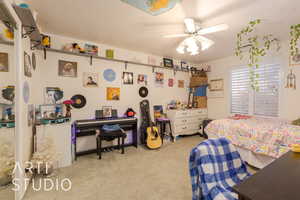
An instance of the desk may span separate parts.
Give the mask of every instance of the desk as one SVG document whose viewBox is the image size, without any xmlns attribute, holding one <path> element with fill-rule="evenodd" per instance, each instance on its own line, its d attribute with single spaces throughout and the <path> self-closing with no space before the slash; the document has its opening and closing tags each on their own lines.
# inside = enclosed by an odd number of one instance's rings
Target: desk
<svg viewBox="0 0 300 200">
<path fill-rule="evenodd" d="M 77 158 L 77 156 L 84 155 L 92 153 L 96 153 L 96 149 L 78 152 L 76 146 L 78 137 L 82 137 L 95 135 L 95 130 L 100 129 L 104 125 L 108 125 L 117 124 L 124 130 L 132 130 L 132 134 L 133 140 L 131 144 L 126 144 L 125 147 L 130 146 L 135 146 L 137 149 L 138 143 L 137 129 L 137 125 L 138 121 L 137 118 L 131 117 L 129 118 L 112 118 L 106 119 L 86 120 L 79 120 L 75 121 L 73 125 L 75 139 L 74 137 L 74 141 L 75 161 Z M 117 147 L 117 145 L 113 146 L 111 147 Z"/>
<path fill-rule="evenodd" d="M 289 152 L 284 155 L 254 175 L 240 184 L 236 185 L 233 189 L 238 193 L 240 200 L 293 200 L 300 199 L 300 154 L 298 153 Z"/>
</svg>

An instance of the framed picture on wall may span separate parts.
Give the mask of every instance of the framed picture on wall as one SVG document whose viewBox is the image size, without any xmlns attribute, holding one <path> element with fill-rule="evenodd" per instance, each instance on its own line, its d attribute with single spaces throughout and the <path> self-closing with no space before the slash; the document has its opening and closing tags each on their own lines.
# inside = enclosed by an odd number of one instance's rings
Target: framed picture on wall
<svg viewBox="0 0 300 200">
<path fill-rule="evenodd" d="M 90 88 L 97 87 L 98 87 L 98 73 L 94 73 L 84 72 L 83 75 L 83 86 L 86 87 Z"/>
<path fill-rule="evenodd" d="M 184 88 L 184 80 L 178 80 L 178 88 Z"/>
<path fill-rule="evenodd" d="M 31 60 L 30 55 L 25 52 L 24 53 L 24 75 L 28 77 L 32 77 L 31 66 Z"/>
<path fill-rule="evenodd" d="M 8 55 L 8 53 L 0 53 L 0 72 L 8 72 L 9 70 Z"/>
<path fill-rule="evenodd" d="M 173 66 L 173 60 L 168 58 L 163 58 L 163 61 L 164 67 L 173 68 L 174 64 Z"/>
<path fill-rule="evenodd" d="M 146 86 L 148 82 L 147 79 L 147 75 L 143 74 L 139 74 L 138 76 L 137 83 L 140 85 L 145 85 Z"/>
<path fill-rule="evenodd" d="M 174 85 L 174 80 L 175 79 L 172 78 L 168 79 L 168 85 L 169 87 L 173 87 Z"/>
<path fill-rule="evenodd" d="M 210 91 L 223 91 L 224 89 L 223 79 L 214 79 L 210 81 L 209 88 Z"/>
<path fill-rule="evenodd" d="M 290 56 L 290 62 L 289 60 L 290 66 L 300 66 L 300 53 L 298 53 L 298 54 L 294 56 Z"/>
<path fill-rule="evenodd" d="M 123 84 L 132 85 L 133 83 L 133 72 L 123 72 L 123 77 L 122 75 L 123 83 Z"/>
<path fill-rule="evenodd" d="M 68 77 L 73 77 L 73 78 L 77 77 L 77 62 L 73 62 L 69 61 L 59 60 L 59 65 L 58 74 L 59 76 Z"/>
<path fill-rule="evenodd" d="M 34 121 L 35 111 L 35 106 L 33 104 L 29 104 L 31 105 L 28 105 L 28 125 L 29 127 L 33 125 Z"/>
<path fill-rule="evenodd" d="M 116 101 L 120 100 L 120 88 L 116 88 L 108 87 L 107 90 L 107 100 L 112 101 L 110 100 L 114 100 Z"/>
<path fill-rule="evenodd" d="M 154 79 L 156 87 L 163 87 L 164 83 L 164 73 L 160 72 L 156 72 L 155 74 L 155 78 Z"/>
</svg>

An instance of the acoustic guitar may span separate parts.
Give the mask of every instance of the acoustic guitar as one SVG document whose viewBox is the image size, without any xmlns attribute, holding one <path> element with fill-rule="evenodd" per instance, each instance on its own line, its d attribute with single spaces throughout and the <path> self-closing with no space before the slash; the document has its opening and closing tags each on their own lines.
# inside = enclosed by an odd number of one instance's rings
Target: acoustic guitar
<svg viewBox="0 0 300 200">
<path fill-rule="evenodd" d="M 158 128 L 154 126 L 151 126 L 147 128 L 147 137 L 146 144 L 149 149 L 157 149 L 161 147 L 162 145 L 162 139 L 159 133 Z"/>
<path fill-rule="evenodd" d="M 158 128 L 154 126 L 154 124 L 151 119 L 149 101 L 147 100 L 143 100 L 140 104 L 141 108 L 141 112 L 143 120 L 142 127 L 146 127 L 144 128 L 146 129 L 142 128 L 142 130 L 145 130 L 145 141 L 146 146 L 150 149 L 157 149 L 161 147 L 162 145 L 162 139 L 159 133 Z"/>
</svg>

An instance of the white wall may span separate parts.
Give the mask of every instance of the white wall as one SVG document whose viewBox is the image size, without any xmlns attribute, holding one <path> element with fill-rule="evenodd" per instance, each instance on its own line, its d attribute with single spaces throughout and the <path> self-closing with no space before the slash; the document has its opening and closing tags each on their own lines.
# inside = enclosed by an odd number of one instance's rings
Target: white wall
<svg viewBox="0 0 300 200">
<path fill-rule="evenodd" d="M 286 81 L 286 76 L 288 72 L 292 69 L 296 76 L 300 78 L 300 66 L 293 67 L 289 67 L 289 46 L 288 48 L 289 41 L 281 41 L 281 50 L 278 52 L 273 52 L 268 55 L 261 60 L 261 64 L 280 64 L 282 69 L 280 96 L 279 117 L 292 120 L 300 117 L 300 111 L 298 101 L 299 103 L 300 93 L 299 89 L 300 87 L 300 83 L 299 78 L 297 84 L 297 90 L 287 89 L 284 88 Z M 208 62 L 207 64 L 211 65 L 212 69 L 210 73 L 208 73 L 208 77 L 210 80 L 213 79 L 224 78 L 224 98 L 208 98 L 208 113 L 209 117 L 215 119 L 222 118 L 226 117 L 230 115 L 230 73 L 232 69 L 243 66 L 247 66 L 247 59 L 245 58 L 242 60 L 235 56 L 225 58 Z"/>
<path fill-rule="evenodd" d="M 148 82 L 149 96 L 146 98 L 150 100 L 151 106 L 158 104 L 166 105 L 169 101 L 174 99 L 178 100 L 187 101 L 188 95 L 188 91 L 187 86 L 189 82 L 189 73 L 177 72 L 175 76 L 172 70 L 162 69 L 155 69 L 156 72 L 164 72 L 165 78 L 164 88 L 156 88 L 154 85 L 154 75 L 152 72 L 152 68 L 143 66 L 128 64 L 127 71 L 134 73 L 134 85 L 122 85 L 122 72 L 125 71 L 125 65 L 121 63 L 96 59 L 93 59 L 93 65 L 90 67 L 89 58 L 51 52 L 47 52 L 47 59 L 44 60 L 42 51 L 37 51 L 37 67 L 40 72 L 40 78 L 34 88 L 35 96 L 37 102 L 44 103 L 44 87 L 59 87 L 64 90 L 64 99 L 68 99 L 77 94 L 81 94 L 85 96 L 87 100 L 87 105 L 81 109 L 72 109 L 72 116 L 73 120 L 93 118 L 96 109 L 100 109 L 104 106 L 113 106 L 114 109 L 118 109 L 118 114 L 121 115 L 125 112 L 128 107 L 132 107 L 137 112 L 139 112 L 139 103 L 142 99 L 138 93 L 139 87 L 142 85 L 137 85 L 137 74 L 144 74 L 148 75 Z M 76 78 L 62 77 L 58 76 L 58 60 L 64 60 L 78 62 L 78 77 Z M 145 63 L 148 63 L 148 55 L 140 53 L 117 48 L 113 48 L 115 51 L 115 58 L 119 59 L 134 60 Z M 82 78 L 84 72 L 93 72 L 99 74 L 99 88 L 87 88 L 83 87 Z M 121 87 L 121 96 L 120 101 L 106 101 L 106 87 Z M 52 36 L 51 39 L 53 48 L 62 48 L 63 44 L 73 42 L 84 43 L 77 40 L 58 36 Z M 103 75 L 103 71 L 109 68 L 115 70 L 117 74 L 117 79 L 111 83 L 104 80 Z M 105 49 L 113 47 L 98 44 L 101 56 L 105 56 Z M 168 78 L 175 78 L 175 85 L 173 88 L 169 88 L 167 84 Z M 180 80 L 185 80 L 185 88 L 178 88 L 177 81 Z M 161 59 L 159 56 L 157 59 Z"/>
</svg>

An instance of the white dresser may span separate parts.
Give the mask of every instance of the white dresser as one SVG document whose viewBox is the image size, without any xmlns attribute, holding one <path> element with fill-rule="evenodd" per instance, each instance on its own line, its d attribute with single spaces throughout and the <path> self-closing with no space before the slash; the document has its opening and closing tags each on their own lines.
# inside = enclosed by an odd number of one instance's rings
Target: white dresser
<svg viewBox="0 0 300 200">
<path fill-rule="evenodd" d="M 203 120 L 207 118 L 207 109 L 187 109 L 185 110 L 168 110 L 167 112 L 167 116 L 171 121 L 171 123 L 173 135 L 175 137 L 179 135 L 188 135 L 200 132 L 201 128 L 200 127 L 202 123 Z"/>
</svg>

